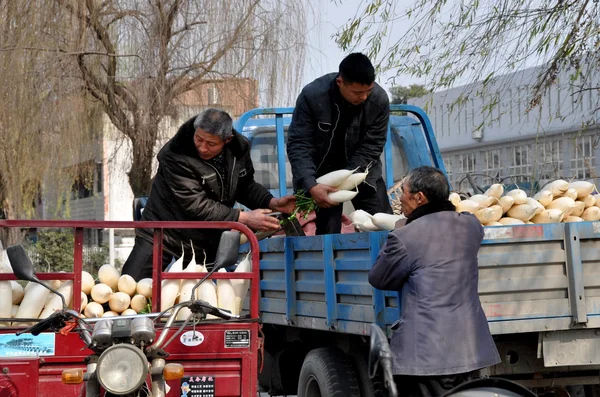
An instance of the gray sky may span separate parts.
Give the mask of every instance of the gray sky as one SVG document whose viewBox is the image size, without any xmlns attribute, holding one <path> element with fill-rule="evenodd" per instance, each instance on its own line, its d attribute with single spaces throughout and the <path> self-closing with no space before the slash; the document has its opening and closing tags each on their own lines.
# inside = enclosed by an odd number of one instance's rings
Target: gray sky
<svg viewBox="0 0 600 397">
<path fill-rule="evenodd" d="M 313 6 L 313 16 L 309 16 L 309 30 L 308 44 L 304 74 L 303 85 L 326 73 L 337 71 L 339 63 L 346 54 L 336 44 L 332 36 L 351 18 L 355 15 L 358 9 L 362 10 L 367 0 L 343 0 L 343 5 L 338 5 L 339 1 L 327 0 L 317 0 Z M 391 85 L 388 79 L 393 76 L 393 72 L 378 77 L 377 82 L 388 91 Z M 416 79 L 406 78 L 399 78 L 398 83 L 404 85 L 419 83 Z M 401 27 L 396 26 L 389 40 L 397 39 L 402 32 Z M 398 0 L 397 5 L 399 11 L 402 4 L 411 4 L 412 0 Z M 384 50 L 386 45 L 382 45 Z M 382 50 L 382 55 L 386 52 Z"/>
</svg>

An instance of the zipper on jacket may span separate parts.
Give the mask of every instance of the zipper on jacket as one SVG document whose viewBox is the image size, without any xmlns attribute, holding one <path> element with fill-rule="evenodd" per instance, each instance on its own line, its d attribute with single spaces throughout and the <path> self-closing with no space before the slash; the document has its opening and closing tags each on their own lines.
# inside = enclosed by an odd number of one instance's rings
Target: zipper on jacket
<svg viewBox="0 0 600 397">
<path fill-rule="evenodd" d="M 319 169 L 320 169 L 324 162 L 331 148 L 332 142 L 334 137 L 335 131 L 339 122 L 341 112 L 340 112 L 338 104 L 334 102 L 334 104 L 336 107 L 338 113 L 337 114 L 337 118 L 334 126 L 332 132 L 328 148 L 321 162 L 317 168 L 317 173 Z M 346 148 L 344 148 L 344 152 L 346 153 Z M 344 142 L 345 144 L 345 139 Z M 346 156 L 347 158 L 347 153 Z"/>
<path fill-rule="evenodd" d="M 221 191 L 220 199 L 221 203 L 223 201 L 224 187 L 223 178 L 218 171 L 216 167 L 215 167 L 211 164 L 203 160 L 205 164 L 209 165 L 209 166 L 215 170 L 215 172 L 219 178 L 221 183 L 220 185 Z"/>
<path fill-rule="evenodd" d="M 233 181 L 233 177 L 235 170 L 236 162 L 236 158 L 234 155 L 233 160 L 233 164 L 231 172 L 231 173 L 229 188 L 231 192 Z"/>
</svg>

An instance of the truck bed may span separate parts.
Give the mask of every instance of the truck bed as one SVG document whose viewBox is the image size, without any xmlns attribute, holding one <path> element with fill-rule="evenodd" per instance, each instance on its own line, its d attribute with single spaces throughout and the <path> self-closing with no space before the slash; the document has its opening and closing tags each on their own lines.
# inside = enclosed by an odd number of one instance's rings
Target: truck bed
<svg viewBox="0 0 600 397">
<path fill-rule="evenodd" d="M 479 255 L 479 288 L 480 298 L 493 334 L 505 334 L 600 327 L 600 222 L 581 222 L 556 224 L 485 227 L 485 236 Z M 368 284 L 367 274 L 389 232 L 362 233 L 314 236 L 270 238 L 260 242 L 261 290 L 260 311 L 264 323 L 365 335 L 369 335 L 369 324 L 390 325 L 399 317 L 398 292 L 376 290 Z"/>
</svg>

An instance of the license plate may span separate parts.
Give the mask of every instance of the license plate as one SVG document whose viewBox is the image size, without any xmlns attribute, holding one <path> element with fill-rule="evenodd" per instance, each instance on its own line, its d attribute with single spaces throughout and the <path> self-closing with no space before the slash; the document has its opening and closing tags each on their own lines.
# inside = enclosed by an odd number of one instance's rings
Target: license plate
<svg viewBox="0 0 600 397">
<path fill-rule="evenodd" d="M 543 351 L 544 363 L 545 367 L 588 365 L 595 365 L 600 364 L 600 329 L 588 329 L 586 330 L 576 330 L 547 332 L 543 333 Z"/>
</svg>

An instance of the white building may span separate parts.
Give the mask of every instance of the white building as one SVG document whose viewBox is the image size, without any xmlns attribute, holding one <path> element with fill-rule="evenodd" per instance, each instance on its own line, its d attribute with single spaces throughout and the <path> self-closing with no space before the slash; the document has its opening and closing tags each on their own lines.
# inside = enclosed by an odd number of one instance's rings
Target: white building
<svg viewBox="0 0 600 397">
<path fill-rule="evenodd" d="M 469 184 L 465 177 L 467 173 L 474 175 L 478 184 L 485 185 L 493 182 L 512 183 L 525 183 L 536 181 L 541 184 L 550 179 L 562 178 L 569 179 L 597 179 L 600 174 L 600 136 L 599 132 L 600 118 L 600 76 L 591 72 L 588 76 L 583 91 L 581 80 L 571 81 L 571 73 L 565 72 L 559 75 L 558 82 L 543 99 L 542 105 L 526 113 L 531 87 L 535 83 L 537 68 L 531 68 L 500 77 L 485 88 L 482 82 L 435 93 L 430 96 L 411 100 L 413 104 L 424 108 L 430 117 L 446 168 L 454 189 L 468 190 Z M 451 105 L 460 99 L 465 99 L 462 105 Z"/>
</svg>

